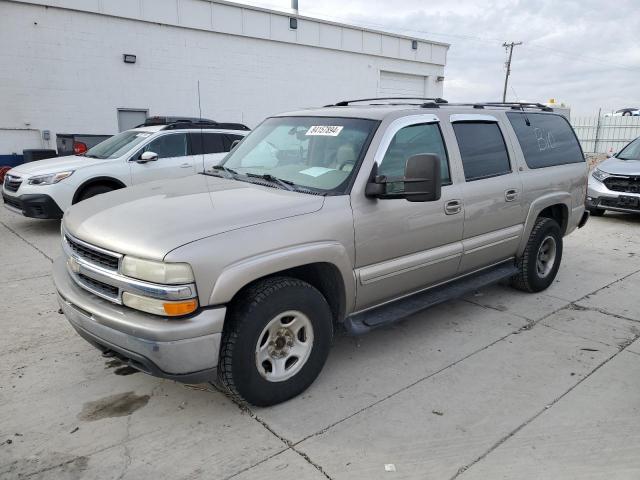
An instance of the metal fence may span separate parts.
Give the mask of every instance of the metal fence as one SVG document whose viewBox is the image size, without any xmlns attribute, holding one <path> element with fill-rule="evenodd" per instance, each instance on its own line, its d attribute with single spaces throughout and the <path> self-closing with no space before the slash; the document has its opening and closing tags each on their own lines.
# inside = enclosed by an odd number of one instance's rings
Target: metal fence
<svg viewBox="0 0 640 480">
<path fill-rule="evenodd" d="M 595 153 L 602 153 L 617 152 L 629 142 L 634 139 L 640 136 L 640 117 L 634 116 L 602 117 L 595 116 L 593 117 L 572 117 L 571 120 L 572 125 L 575 130 L 584 152 Z"/>
</svg>

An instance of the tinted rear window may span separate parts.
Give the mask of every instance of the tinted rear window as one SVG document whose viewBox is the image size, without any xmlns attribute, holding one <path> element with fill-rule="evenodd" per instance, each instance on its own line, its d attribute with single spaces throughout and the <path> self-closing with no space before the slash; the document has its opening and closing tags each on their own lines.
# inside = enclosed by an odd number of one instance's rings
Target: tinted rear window
<svg viewBox="0 0 640 480">
<path fill-rule="evenodd" d="M 471 181 L 511 173 L 509 158 L 501 131 L 497 123 L 473 122 L 455 122 L 453 126 L 458 143 L 466 181 Z"/>
<path fill-rule="evenodd" d="M 559 115 L 532 113 L 507 112 L 507 116 L 515 132 L 524 155 L 525 160 L 529 168 L 540 168 L 566 164 L 584 162 L 584 157 L 580 146 L 574 133 L 567 120 Z M 527 117 L 530 124 L 529 126 L 526 121 Z"/>
<path fill-rule="evenodd" d="M 223 144 L 223 135 L 218 133 L 202 132 L 204 133 L 191 133 L 192 150 L 192 154 L 198 155 L 203 153 L 206 154 L 221 153 L 226 151 Z"/>
</svg>

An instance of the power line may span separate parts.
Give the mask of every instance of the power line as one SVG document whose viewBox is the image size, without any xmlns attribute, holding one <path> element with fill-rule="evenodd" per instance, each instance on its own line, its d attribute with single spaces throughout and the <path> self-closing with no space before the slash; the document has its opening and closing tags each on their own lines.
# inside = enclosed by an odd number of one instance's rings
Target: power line
<svg viewBox="0 0 640 480">
<path fill-rule="evenodd" d="M 502 44 L 508 52 L 508 58 L 505 64 L 506 68 L 503 95 L 502 101 L 506 103 L 506 97 L 508 82 L 509 75 L 510 75 L 513 52 L 514 47 L 523 44 L 523 42 L 514 42 L 506 43 L 506 42 Z"/>
</svg>

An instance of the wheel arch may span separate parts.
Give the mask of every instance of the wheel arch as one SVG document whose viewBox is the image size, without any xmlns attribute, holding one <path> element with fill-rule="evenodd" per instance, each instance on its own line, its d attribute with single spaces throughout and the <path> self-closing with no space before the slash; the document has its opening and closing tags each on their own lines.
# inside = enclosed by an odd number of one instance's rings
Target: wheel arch
<svg viewBox="0 0 640 480">
<path fill-rule="evenodd" d="M 262 279 L 275 276 L 287 276 L 307 282 L 319 290 L 327 300 L 331 308 L 335 322 L 342 321 L 353 308 L 355 301 L 355 280 L 352 267 L 345 248 L 338 243 L 322 243 L 284 249 L 234 264 L 226 268 L 217 278 L 210 297 L 209 305 L 230 303 L 240 295 L 246 287 Z"/>
<path fill-rule="evenodd" d="M 523 253 L 536 220 L 540 217 L 544 217 L 553 219 L 557 221 L 560 227 L 561 234 L 564 236 L 567 231 L 570 216 L 572 200 L 569 193 L 563 192 L 546 195 L 537 199 L 531 203 L 524 227 L 517 254 L 520 257 Z"/>
<path fill-rule="evenodd" d="M 114 186 L 114 190 L 116 189 L 125 188 L 126 184 L 120 180 L 114 177 L 104 176 L 97 177 L 93 177 L 84 181 L 76 190 L 73 196 L 72 200 L 72 204 L 77 203 L 83 192 L 88 188 L 95 185 L 105 185 Z"/>
</svg>

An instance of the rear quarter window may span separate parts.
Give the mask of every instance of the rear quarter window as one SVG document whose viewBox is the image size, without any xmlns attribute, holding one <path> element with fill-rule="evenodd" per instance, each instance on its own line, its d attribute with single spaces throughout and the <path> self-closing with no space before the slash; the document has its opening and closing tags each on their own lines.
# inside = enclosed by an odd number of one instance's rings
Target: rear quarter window
<svg viewBox="0 0 640 480">
<path fill-rule="evenodd" d="M 581 163 L 585 161 L 583 153 L 575 134 L 566 119 L 559 115 L 534 113 L 507 112 L 507 116 L 515 132 L 528 167 L 534 169 L 574 163 Z"/>
</svg>

